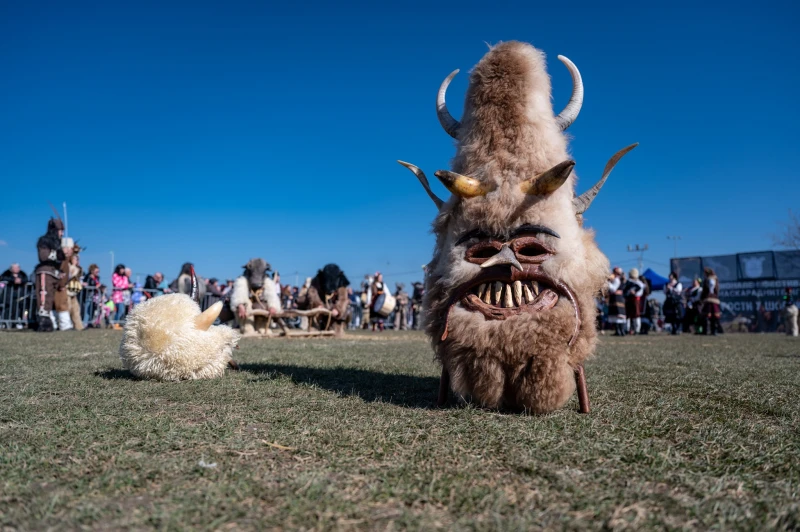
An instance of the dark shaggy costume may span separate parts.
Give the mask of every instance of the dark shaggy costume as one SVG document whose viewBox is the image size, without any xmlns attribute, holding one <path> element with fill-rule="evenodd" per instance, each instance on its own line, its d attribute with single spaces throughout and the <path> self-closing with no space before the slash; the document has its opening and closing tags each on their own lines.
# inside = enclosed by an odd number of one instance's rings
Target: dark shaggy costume
<svg viewBox="0 0 800 532">
<path fill-rule="evenodd" d="M 335 311 L 336 315 L 331 317 L 334 330 L 338 336 L 343 334 L 351 318 L 350 305 L 347 289 L 350 283 L 343 271 L 335 264 L 328 264 L 318 271 L 317 275 L 311 280 L 311 285 L 305 293 L 298 297 L 298 309 L 303 310 L 309 310 L 317 308 L 326 308 L 331 311 Z M 319 322 L 317 327 L 324 330 L 327 324 Z M 324 316 L 319 320 L 328 320 Z"/>
<path fill-rule="evenodd" d="M 54 328 L 51 314 L 55 309 L 55 300 L 59 287 L 63 292 L 63 288 L 61 281 L 63 276 L 61 269 L 65 256 L 61 248 L 61 241 L 58 232 L 64 229 L 63 221 L 51 218 L 48 223 L 47 233 L 37 240 L 37 250 L 39 262 L 34 271 L 35 284 L 38 312 L 38 332 L 52 332 Z"/>
</svg>

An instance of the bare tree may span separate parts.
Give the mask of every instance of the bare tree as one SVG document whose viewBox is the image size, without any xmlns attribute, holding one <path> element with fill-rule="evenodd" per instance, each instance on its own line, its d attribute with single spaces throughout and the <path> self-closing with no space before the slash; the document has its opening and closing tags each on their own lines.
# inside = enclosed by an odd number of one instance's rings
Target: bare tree
<svg viewBox="0 0 800 532">
<path fill-rule="evenodd" d="M 792 249 L 800 249 L 800 217 L 790 209 L 789 212 L 789 219 L 786 221 L 781 223 L 781 233 L 773 235 L 773 242 L 775 246 Z"/>
</svg>

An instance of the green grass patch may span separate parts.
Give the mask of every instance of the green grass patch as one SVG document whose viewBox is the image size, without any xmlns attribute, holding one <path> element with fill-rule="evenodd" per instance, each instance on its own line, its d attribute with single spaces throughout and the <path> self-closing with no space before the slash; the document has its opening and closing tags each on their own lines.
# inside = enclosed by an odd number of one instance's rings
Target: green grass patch
<svg viewBox="0 0 800 532">
<path fill-rule="evenodd" d="M 579 416 L 575 399 L 562 411 L 542 417 L 503 414 L 466 405 L 440 411 L 434 406 L 439 372 L 425 338 L 419 333 L 358 334 L 342 340 L 245 340 L 236 354 L 243 370 L 212 381 L 161 383 L 134 380 L 121 368 L 117 354 L 120 332 L 93 330 L 58 334 L 0 333 L 0 525 L 14 529 L 76 528 L 319 529 L 453 528 L 458 529 L 797 529 L 800 525 L 800 341 L 780 335 L 750 335 L 602 338 L 597 356 L 586 365 L 593 413 Z"/>
</svg>

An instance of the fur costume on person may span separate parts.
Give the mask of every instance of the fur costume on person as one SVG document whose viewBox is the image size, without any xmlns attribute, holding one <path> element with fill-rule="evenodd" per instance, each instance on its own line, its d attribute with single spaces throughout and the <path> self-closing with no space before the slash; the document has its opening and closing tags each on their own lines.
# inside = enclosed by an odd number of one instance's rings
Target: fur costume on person
<svg viewBox="0 0 800 532">
<path fill-rule="evenodd" d="M 241 332 L 246 336 L 265 335 L 269 332 L 267 326 L 269 319 L 264 316 L 255 316 L 251 314 L 254 309 L 280 311 L 281 307 L 274 282 L 265 274 L 271 267 L 263 258 L 253 258 L 245 265 L 243 275 L 235 279 L 230 301 L 231 310 L 235 316 Z M 238 306 L 243 305 L 246 314 L 245 318 L 239 317 Z"/>
<path fill-rule="evenodd" d="M 559 56 L 573 77 L 573 97 L 558 116 L 552 110 L 550 84 L 543 53 L 526 43 L 508 42 L 492 47 L 471 73 L 461 123 L 449 114 L 445 100 L 447 86 L 458 70 L 446 78 L 438 92 L 437 111 L 442 126 L 456 141 L 456 154 L 452 161 L 452 171 L 436 171 L 436 175 L 453 195 L 445 203 L 432 192 L 425 174 L 414 165 L 398 161 L 415 173 L 439 211 L 432 228 L 437 238 L 434 255 L 427 268 L 423 319 L 438 360 L 443 364 L 440 404 L 446 402 L 449 388 L 488 407 L 544 413 L 563 407 L 579 384 L 579 399 L 582 412 L 589 412 L 582 364 L 596 349 L 595 296 L 601 291 L 610 264 L 594 242 L 593 232 L 583 229 L 582 216 L 618 160 L 636 145 L 630 146 L 613 155 L 597 185 L 579 197 L 574 192 L 576 178 L 567 149 L 566 128 L 576 119 L 582 103 L 583 87 L 579 72 L 569 59 Z"/>
<path fill-rule="evenodd" d="M 298 297 L 297 305 L 299 310 L 311 310 L 317 308 L 324 308 L 332 311 L 331 320 L 336 337 L 343 335 L 351 318 L 350 303 L 347 291 L 350 282 L 338 265 L 332 263 L 324 266 L 311 281 L 307 291 Z M 324 331 L 327 327 L 327 318 L 321 316 L 318 320 L 326 320 L 326 323 L 317 323 L 317 328 Z"/>
<path fill-rule="evenodd" d="M 212 326 L 222 309 L 223 303 L 219 301 L 202 313 L 196 300 L 197 292 L 195 277 L 193 295 L 172 294 L 155 297 L 136 305 L 127 317 L 119 353 L 124 368 L 130 371 L 135 377 L 165 381 L 176 381 L 215 378 L 223 375 L 226 367 L 238 368 L 232 357 L 232 352 L 241 337 L 238 332 L 225 325 Z"/>
<path fill-rule="evenodd" d="M 64 230 L 64 224 L 59 217 L 49 219 L 46 234 L 39 238 L 37 242 L 37 250 L 39 262 L 34 270 L 34 278 L 38 309 L 38 322 L 37 331 L 42 332 L 52 332 L 55 328 L 54 324 L 55 300 L 60 284 L 62 274 L 61 269 L 65 256 L 61 248 L 61 239 L 60 232 Z"/>
</svg>

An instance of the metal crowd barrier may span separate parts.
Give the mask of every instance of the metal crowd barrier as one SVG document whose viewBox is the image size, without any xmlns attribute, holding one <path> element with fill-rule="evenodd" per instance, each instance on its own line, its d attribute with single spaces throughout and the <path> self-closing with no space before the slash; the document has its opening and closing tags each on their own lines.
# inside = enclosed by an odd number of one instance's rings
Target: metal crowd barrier
<svg viewBox="0 0 800 532">
<path fill-rule="evenodd" d="M 84 326 L 104 327 L 123 323 L 125 317 L 133 306 L 150 298 L 163 295 L 163 290 L 152 290 L 140 288 L 106 290 L 104 295 L 100 293 L 99 287 L 84 287 L 77 296 L 80 307 L 82 319 Z M 0 329 L 21 329 L 28 328 L 36 322 L 38 310 L 37 296 L 33 282 L 22 285 L 13 285 L 0 283 Z M 113 301 L 113 292 L 123 292 L 122 303 L 124 310 L 119 318 L 115 308 L 105 305 L 109 301 Z M 200 302 L 201 309 L 204 310 L 218 301 L 226 298 L 211 294 L 206 294 Z"/>
<path fill-rule="evenodd" d="M 19 285 L 3 283 L 0 287 L 0 329 L 27 328 L 29 320 L 35 319 L 37 306 L 36 299 L 35 288 L 33 283 L 28 283 Z"/>
</svg>

